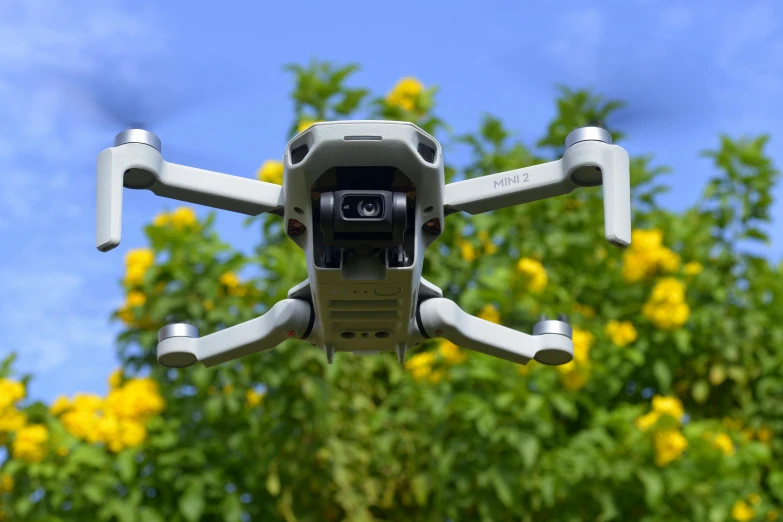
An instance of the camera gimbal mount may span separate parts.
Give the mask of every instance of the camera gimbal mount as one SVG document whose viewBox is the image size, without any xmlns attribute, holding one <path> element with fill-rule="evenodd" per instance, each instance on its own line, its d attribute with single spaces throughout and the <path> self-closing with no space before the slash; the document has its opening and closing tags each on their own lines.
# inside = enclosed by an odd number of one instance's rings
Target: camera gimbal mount
<svg viewBox="0 0 783 522">
<path fill-rule="evenodd" d="M 159 331 L 158 361 L 166 367 L 184 367 L 200 362 L 208 367 L 273 348 L 288 339 L 300 339 L 323 349 L 331 363 L 336 351 L 364 354 L 394 351 L 402 362 L 407 349 L 429 338 L 444 338 L 459 346 L 521 364 L 534 360 L 550 365 L 562 365 L 573 359 L 572 330 L 565 317 L 538 322 L 530 335 L 469 315 L 421 275 L 425 249 L 440 236 L 446 214 L 461 211 L 472 215 L 573 192 L 576 188 L 603 185 L 606 240 L 621 248 L 630 244 L 631 226 L 629 158 L 625 149 L 611 143 L 609 132 L 593 126 L 577 129 L 567 136 L 563 158 L 548 163 L 446 184 L 441 147 L 435 139 L 412 123 L 389 121 L 342 121 L 316 123 L 292 139 L 285 149 L 283 186 L 165 162 L 161 154 L 161 141 L 151 132 L 134 128 L 116 135 L 114 146 L 101 152 L 98 158 L 96 245 L 104 253 L 120 244 L 123 188 L 144 189 L 168 198 L 251 215 L 267 212 L 282 216 L 287 235 L 305 252 L 309 277 L 289 291 L 288 296 L 257 318 L 200 338 L 195 327 L 180 323 L 167 325 Z"/>
</svg>

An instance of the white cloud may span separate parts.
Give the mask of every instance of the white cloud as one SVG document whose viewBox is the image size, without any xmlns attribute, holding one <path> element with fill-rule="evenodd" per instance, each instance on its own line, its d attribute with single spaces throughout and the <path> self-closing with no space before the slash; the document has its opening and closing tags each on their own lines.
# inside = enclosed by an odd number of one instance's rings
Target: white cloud
<svg viewBox="0 0 783 522">
<path fill-rule="evenodd" d="M 112 334 L 102 310 L 109 310 L 108 306 L 103 307 L 92 305 L 86 308 L 81 300 L 85 294 L 87 282 L 84 277 L 65 271 L 40 272 L 26 269 L 0 269 L 0 286 L 3 290 L 4 299 L 0 304 L 0 327 L 4 333 L 0 350 L 5 353 L 14 351 L 20 355 L 20 363 L 27 368 L 33 367 L 36 372 L 45 373 L 68 361 L 75 350 L 84 351 L 103 349 L 112 343 Z"/>
<path fill-rule="evenodd" d="M 165 55 L 167 30 L 163 30 L 155 12 L 137 3 L 41 0 L 19 2 L 0 2 L 0 97 L 3 101 L 3 117 L 0 121 L 0 176 L 4 182 L 0 194 L 0 226 L 3 238 L 0 261 L 0 355 L 13 351 L 19 354 L 18 369 L 38 375 L 86 362 L 83 371 L 107 358 L 107 349 L 112 353 L 114 330 L 107 320 L 114 303 L 109 300 L 114 294 L 96 286 L 107 279 L 106 266 L 94 267 L 94 250 L 85 250 L 91 246 L 95 159 L 99 150 L 108 144 L 106 135 L 86 118 L 75 118 L 89 107 L 73 96 L 75 91 L 64 89 L 64 78 L 100 78 L 104 71 L 128 80 L 138 80 L 144 60 Z"/>
<path fill-rule="evenodd" d="M 604 39 L 605 31 L 605 23 L 601 13 L 596 7 L 582 11 L 568 12 L 565 16 L 557 37 L 547 45 L 547 50 L 553 60 L 559 61 L 564 71 L 574 79 L 578 78 L 585 83 L 593 83 L 599 78 L 600 46 Z"/>
</svg>

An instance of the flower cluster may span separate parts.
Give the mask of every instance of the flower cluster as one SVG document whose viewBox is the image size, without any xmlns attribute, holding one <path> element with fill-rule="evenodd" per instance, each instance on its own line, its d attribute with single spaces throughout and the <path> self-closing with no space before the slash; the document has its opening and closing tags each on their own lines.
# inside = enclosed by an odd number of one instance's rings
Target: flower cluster
<svg viewBox="0 0 783 522">
<path fill-rule="evenodd" d="M 92 394 L 76 394 L 72 400 L 62 396 L 57 398 L 50 407 L 52 414 L 59 416 L 64 427 L 72 436 L 92 444 L 101 443 L 116 454 L 126 448 L 139 446 L 146 438 L 146 423 L 148 419 L 162 411 L 165 404 L 159 393 L 156 382 L 148 378 L 133 378 L 123 382 L 122 374 L 114 372 L 109 379 L 111 389 L 105 398 Z"/>
<path fill-rule="evenodd" d="M 501 318 L 500 313 L 498 309 L 495 305 L 491 304 L 485 304 L 480 310 L 476 316 L 482 319 L 499 325 Z"/>
<path fill-rule="evenodd" d="M 256 406 L 260 404 L 263 400 L 265 394 L 263 392 L 259 392 L 251 388 L 246 391 L 245 397 L 248 404 L 251 408 Z"/>
<path fill-rule="evenodd" d="M 13 443 L 12 454 L 15 459 L 23 460 L 27 462 L 34 463 L 42 461 L 46 455 L 48 450 L 47 444 L 49 437 L 48 429 L 43 424 L 31 424 L 22 427 L 17 430 Z"/>
<path fill-rule="evenodd" d="M 386 97 L 386 103 L 392 106 L 398 107 L 410 112 L 417 108 L 419 104 L 419 98 L 424 89 L 423 84 L 415 78 L 411 77 L 404 77 L 398 81 Z"/>
<path fill-rule="evenodd" d="M 442 340 L 439 342 L 437 352 L 433 351 L 428 351 L 417 354 L 411 357 L 406 363 L 406 369 L 408 369 L 416 380 L 421 380 L 426 379 L 431 382 L 436 383 L 443 379 L 445 375 L 445 370 L 441 368 L 432 369 L 441 362 L 451 365 L 461 364 L 465 361 L 467 356 L 463 350 L 449 341 Z"/>
<path fill-rule="evenodd" d="M 191 228 L 198 223 L 195 211 L 189 207 L 180 207 L 169 213 L 161 212 L 153 219 L 153 225 L 157 227 L 171 227 L 176 230 L 186 230 Z"/>
<path fill-rule="evenodd" d="M 685 301 L 685 284 L 674 278 L 668 277 L 659 281 L 655 286 L 649 299 L 642 308 L 642 314 L 660 329 L 672 330 L 680 327 L 687 321 L 690 315 L 690 308 Z"/>
<path fill-rule="evenodd" d="M 283 181 L 284 166 L 282 162 L 274 160 L 267 160 L 262 164 L 257 173 L 257 178 L 261 181 L 275 184 L 282 185 Z"/>
<path fill-rule="evenodd" d="M 756 512 L 753 506 L 756 506 L 761 503 L 761 496 L 756 493 L 752 493 L 745 499 L 738 499 L 733 506 L 731 511 L 731 515 L 734 520 L 738 522 L 747 522 L 756 518 Z M 778 513 L 775 511 L 769 511 L 765 518 L 769 521 L 774 521 L 778 519 Z"/>
<path fill-rule="evenodd" d="M 649 230 L 634 230 L 632 234 L 632 241 L 630 247 L 623 253 L 623 264 L 622 271 L 624 279 L 628 282 L 635 282 L 662 272 L 676 272 L 680 266 L 680 256 L 663 245 L 663 236 L 661 231 L 657 229 Z"/>
<path fill-rule="evenodd" d="M 629 321 L 622 321 L 612 320 L 607 323 L 605 330 L 607 335 L 614 344 L 619 347 L 623 347 L 634 342 L 638 338 L 638 334 L 633 324 Z"/>
<path fill-rule="evenodd" d="M 144 248 L 146 249 L 134 249 L 129 251 L 125 257 L 125 262 L 126 272 L 124 282 L 129 287 L 136 287 L 142 284 L 147 270 L 154 265 L 155 255 L 153 250 Z"/>
<path fill-rule="evenodd" d="M 27 420 L 25 413 L 17 409 L 17 403 L 25 397 L 26 392 L 23 384 L 17 381 L 5 378 L 0 379 L 0 444 L 5 444 L 8 434 L 15 432 L 20 429 L 26 424 Z"/>
<path fill-rule="evenodd" d="M 583 388 L 587 383 L 589 375 L 589 356 L 591 348 L 595 341 L 595 338 L 591 332 L 574 327 L 572 336 L 574 348 L 574 356 L 573 360 L 563 365 L 557 366 L 563 386 L 572 391 L 576 391 Z"/>
<path fill-rule="evenodd" d="M 638 418 L 636 422 L 637 427 L 643 431 L 654 430 L 653 440 L 656 455 L 655 460 L 656 465 L 662 467 L 667 465 L 680 457 L 687 447 L 687 440 L 678 427 L 671 426 L 668 422 L 658 429 L 659 421 L 664 418 L 673 419 L 679 425 L 684 415 L 684 411 L 681 401 L 675 397 L 656 396 L 652 400 L 652 411 Z"/>
<path fill-rule="evenodd" d="M 125 302 L 118 312 L 118 317 L 127 325 L 133 327 L 141 327 L 145 321 L 136 321 L 136 309 L 141 307 L 146 303 L 147 297 L 143 292 L 136 290 L 132 290 L 127 293 Z"/>
<path fill-rule="evenodd" d="M 221 286 L 221 290 L 217 294 L 221 295 L 224 290 L 228 295 L 233 296 L 242 297 L 248 294 L 252 289 L 251 285 L 241 282 L 238 277 L 234 272 L 229 271 L 222 274 L 219 278 L 219 282 Z"/>
<path fill-rule="evenodd" d="M 517 264 L 517 270 L 525 279 L 528 289 L 535 293 L 541 292 L 546 286 L 548 282 L 548 276 L 546 270 L 538 260 L 530 258 L 521 258 Z"/>
<path fill-rule="evenodd" d="M 492 255 L 498 251 L 498 246 L 492 240 L 486 230 L 482 230 L 477 233 L 477 238 L 480 244 L 480 248 L 476 247 L 473 242 L 465 238 L 458 238 L 455 243 L 460 252 L 460 256 L 464 261 L 471 262 L 475 261 L 481 254 Z"/>
</svg>

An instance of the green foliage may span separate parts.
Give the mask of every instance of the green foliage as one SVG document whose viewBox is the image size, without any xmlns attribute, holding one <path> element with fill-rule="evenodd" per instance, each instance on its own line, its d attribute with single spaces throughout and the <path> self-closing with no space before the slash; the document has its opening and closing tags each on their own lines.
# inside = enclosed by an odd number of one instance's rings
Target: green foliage
<svg viewBox="0 0 783 522">
<path fill-rule="evenodd" d="M 187 232 L 151 225 L 145 230 L 156 260 L 140 287 L 148 298 L 120 339 L 119 353 L 128 374 L 151 373 L 165 397 L 167 410 L 148 425 L 149 435 L 143 446 L 114 455 L 99 447 L 75 442 L 41 404 L 29 406 L 73 451 L 35 464 L 8 458 L 0 471 L 14 476 L 14 491 L 0 496 L 5 509 L 21 520 L 209 521 L 272 520 L 307 522 L 559 520 L 729 521 L 735 502 L 746 500 L 758 521 L 783 507 L 783 268 L 744 252 L 738 242 L 765 238 L 760 228 L 769 223 L 770 192 L 779 175 L 765 153 L 766 138 L 724 138 L 712 153 L 716 170 L 702 198 L 681 214 L 660 209 L 654 197 L 665 189 L 652 157 L 632 157 L 635 229 L 660 229 L 665 247 L 679 259 L 676 267 L 630 281 L 623 270 L 633 260 L 604 243 L 601 189 L 584 189 L 562 197 L 469 218 L 451 214 L 443 235 L 427 254 L 424 275 L 472 314 L 493 303 L 504 324 L 528 332 L 540 314 L 571 313 L 574 327 L 594 339 L 585 386 L 572 388 L 558 369 L 533 365 L 526 369 L 472 352 L 455 365 L 438 355 L 432 371 L 443 378 L 418 380 L 389 354 L 368 358 L 338 355 L 331 366 L 313 346 L 291 340 L 276 349 L 215 368 L 164 369 L 155 359 L 157 325 L 188 320 L 204 335 L 259 315 L 307 276 L 302 253 L 284 234 L 277 216 L 257 220 L 265 239 L 248 258 L 220 240 L 210 218 Z M 566 134 L 575 127 L 606 120 L 621 104 L 584 91 L 563 90 L 557 102 L 558 113 L 535 147 L 521 143 L 499 118 L 487 115 L 479 129 L 452 141 L 472 153 L 468 166 L 448 165 L 449 178 L 469 178 L 557 159 Z M 408 119 L 437 134 L 446 129 L 434 111 L 435 87 L 422 89 L 413 111 L 391 104 L 386 96 L 369 99 L 369 90 L 345 86 L 357 67 L 316 63 L 288 68 L 295 76 L 293 133 L 300 121 L 358 117 Z M 669 276 L 684 282 L 690 315 L 680 328 L 662 329 L 643 310 L 658 281 Z M 689 416 L 683 427 L 667 416 L 646 432 L 635 425 L 638 418 L 649 411 L 652 394 L 678 397 Z M 666 465 L 656 465 L 655 432 L 680 429 L 688 442 L 686 451 Z M 544 291 L 534 292 L 516 264 L 522 258 L 541 261 L 548 278 Z M 605 327 L 611 320 L 632 322 L 639 337 L 627 346 L 617 346 Z M 219 282 L 225 272 L 240 273 L 247 266 L 261 270 L 242 293 Z M 728 434 L 734 451 L 721 452 L 711 440 L 715 433 Z M 414 352 L 437 352 L 437 343 L 427 342 Z M 702 270 L 684 270 L 684 263 L 698 263 Z M 247 397 L 263 392 L 260 403 Z M 615 141 L 623 134 L 611 128 Z"/>
</svg>

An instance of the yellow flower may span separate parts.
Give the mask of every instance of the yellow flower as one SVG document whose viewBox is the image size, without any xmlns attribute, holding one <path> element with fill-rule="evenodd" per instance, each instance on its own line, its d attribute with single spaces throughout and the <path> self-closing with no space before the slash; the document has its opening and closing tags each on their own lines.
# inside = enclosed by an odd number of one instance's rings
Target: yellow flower
<svg viewBox="0 0 783 522">
<path fill-rule="evenodd" d="M 10 493 L 13 489 L 14 485 L 14 481 L 12 475 L 3 472 L 0 476 L 0 494 L 5 493 Z"/>
<path fill-rule="evenodd" d="M 734 455 L 735 449 L 733 442 L 729 436 L 724 433 L 720 433 L 713 438 L 712 444 L 714 448 L 718 449 L 725 455 Z"/>
<path fill-rule="evenodd" d="M 413 370 L 419 368 L 431 366 L 435 361 L 435 353 L 428 351 L 419 353 L 411 357 L 406 363 L 406 368 L 409 370 Z"/>
<path fill-rule="evenodd" d="M 546 286 L 548 282 L 548 276 L 546 271 L 542 264 L 538 260 L 530 258 L 523 258 L 518 261 L 517 266 L 518 271 L 523 274 L 527 282 L 527 288 L 531 291 L 537 293 L 542 291 Z"/>
<path fill-rule="evenodd" d="M 40 462 L 45 457 L 47 449 L 45 444 L 48 440 L 49 436 L 48 432 L 45 426 L 40 424 L 35 424 L 22 427 L 17 432 L 13 444 L 12 453 L 14 458 L 32 463 Z"/>
<path fill-rule="evenodd" d="M 320 121 L 316 120 L 305 119 L 300 122 L 297 128 L 297 133 L 301 133 L 311 126 L 312 125 L 319 122 Z"/>
<path fill-rule="evenodd" d="M 159 392 L 157 383 L 149 378 L 135 378 L 127 381 L 121 388 L 111 391 L 106 398 L 104 412 L 122 419 L 129 419 L 136 420 L 149 418 L 163 411 L 165 403 Z"/>
<path fill-rule="evenodd" d="M 772 510 L 768 512 L 767 511 L 766 517 L 765 517 L 767 521 L 773 522 L 777 520 L 778 520 L 778 513 L 776 510 Z"/>
<path fill-rule="evenodd" d="M 663 236 L 662 231 L 655 229 L 646 230 L 639 229 L 632 231 L 632 245 L 641 251 L 649 251 L 654 250 L 662 246 Z"/>
<path fill-rule="evenodd" d="M 387 96 L 385 101 L 390 105 L 400 107 L 407 111 L 413 110 L 416 106 L 416 102 L 424 88 L 423 84 L 415 78 L 411 77 L 405 77 L 400 79 Z"/>
<path fill-rule="evenodd" d="M 496 306 L 489 304 L 485 304 L 482 308 L 477 315 L 480 318 L 493 323 L 500 324 L 500 313 Z"/>
<path fill-rule="evenodd" d="M 573 331 L 572 336 L 574 348 L 574 360 L 577 364 L 582 365 L 586 364 L 589 359 L 589 353 L 595 341 L 595 338 L 591 332 L 578 328 L 574 328 Z"/>
<path fill-rule="evenodd" d="M 234 388 L 232 384 L 228 384 L 223 387 L 223 394 L 226 395 L 231 395 L 233 392 Z"/>
<path fill-rule="evenodd" d="M 431 368 L 436 356 L 434 352 L 422 352 L 411 357 L 406 363 L 406 367 L 417 381 L 427 377 L 431 372 Z"/>
<path fill-rule="evenodd" d="M 144 424 L 140 421 L 131 419 L 120 420 L 121 429 L 120 430 L 120 441 L 124 447 L 136 447 L 143 443 L 146 438 L 147 433 Z"/>
<path fill-rule="evenodd" d="M 57 455 L 61 457 L 66 457 L 69 453 L 69 448 L 66 446 L 60 446 L 57 450 Z"/>
<path fill-rule="evenodd" d="M 445 360 L 451 364 L 459 364 L 465 361 L 467 356 L 464 351 L 459 348 L 456 344 L 442 339 L 439 344 L 438 350 L 440 354 Z"/>
<path fill-rule="evenodd" d="M 208 299 L 203 302 L 203 306 L 204 310 L 208 312 L 214 309 L 214 302 L 210 299 Z"/>
<path fill-rule="evenodd" d="M 747 522 L 751 520 L 755 517 L 755 513 L 753 509 L 743 500 L 737 500 L 734 505 L 731 511 L 731 515 L 736 521 L 741 522 Z"/>
<path fill-rule="evenodd" d="M 281 185 L 283 182 L 284 166 L 282 162 L 274 160 L 267 160 L 262 165 L 257 172 L 257 176 L 260 181 Z"/>
<path fill-rule="evenodd" d="M 219 281 L 221 284 L 229 288 L 236 288 L 239 284 L 239 280 L 235 273 L 231 272 L 226 272 L 220 276 Z"/>
<path fill-rule="evenodd" d="M 164 212 L 159 212 L 153 220 L 153 225 L 156 227 L 163 227 L 167 226 L 170 222 L 170 217 L 168 213 Z"/>
<path fill-rule="evenodd" d="M 90 394 L 78 393 L 74 395 L 73 404 L 73 410 L 94 412 L 100 410 L 103 406 L 103 400 L 98 394 Z"/>
<path fill-rule="evenodd" d="M 463 260 L 469 262 L 474 261 L 477 257 L 476 251 L 473 245 L 469 241 L 463 240 L 458 240 L 457 245 L 460 250 L 460 254 Z"/>
<path fill-rule="evenodd" d="M 673 272 L 679 269 L 680 263 L 680 255 L 663 246 L 663 236 L 661 230 L 653 229 L 651 230 L 635 230 L 632 234 L 632 244 L 623 254 L 623 276 L 627 282 L 634 282 L 653 275 L 657 272 Z"/>
<path fill-rule="evenodd" d="M 141 307 L 145 304 L 147 299 L 146 295 L 142 292 L 138 291 L 132 291 L 127 294 L 126 301 L 126 306 L 129 308 Z"/>
<path fill-rule="evenodd" d="M 442 370 L 437 370 L 432 372 L 427 376 L 427 377 L 429 381 L 433 383 L 437 383 L 441 381 L 444 377 L 446 373 Z"/>
<path fill-rule="evenodd" d="M 662 415 L 668 415 L 679 421 L 681 420 L 684 414 L 684 409 L 680 400 L 675 397 L 666 397 L 657 395 L 652 398 L 652 407 L 654 411 Z"/>
<path fill-rule="evenodd" d="M 197 219 L 195 211 L 189 207 L 180 207 L 170 214 L 170 222 L 175 229 L 183 229 L 191 226 L 196 223 Z"/>
<path fill-rule="evenodd" d="M 125 284 L 129 286 L 137 286 L 142 284 L 147 267 L 139 265 L 133 265 L 126 268 L 125 279 Z"/>
<path fill-rule="evenodd" d="M 154 252 L 150 249 L 134 249 L 127 252 L 125 259 L 125 267 L 138 266 L 148 267 L 154 264 Z"/>
<path fill-rule="evenodd" d="M 587 369 L 574 366 L 569 366 L 568 370 L 560 372 L 561 381 L 565 388 L 571 391 L 577 391 L 583 388 L 586 384 L 588 380 L 588 374 Z M 573 362 L 558 367 L 558 370 L 564 366 L 573 364 Z"/>
<path fill-rule="evenodd" d="M 654 445 L 656 453 L 655 462 L 657 466 L 662 467 L 667 465 L 678 458 L 683 453 L 687 446 L 687 440 L 679 430 L 673 429 L 667 429 L 656 432 L 654 436 Z"/>
<path fill-rule="evenodd" d="M 135 249 L 129 251 L 125 257 L 126 272 L 125 277 L 125 283 L 130 286 L 138 286 L 143 282 L 144 276 L 148 268 L 154 264 L 154 252 L 149 249 Z"/>
<path fill-rule="evenodd" d="M 122 382 L 123 378 L 123 372 L 121 368 L 118 368 L 111 373 L 108 379 L 108 382 L 110 389 L 114 389 L 119 388 Z"/>
<path fill-rule="evenodd" d="M 683 270 L 686 275 L 697 275 L 702 272 L 703 266 L 699 263 L 694 261 L 688 263 L 684 265 Z"/>
<path fill-rule="evenodd" d="M 636 329 L 630 321 L 620 321 L 612 320 L 606 325 L 605 329 L 606 333 L 615 345 L 622 347 L 634 342 L 638 336 Z"/>
<path fill-rule="evenodd" d="M 642 431 L 647 431 L 651 428 L 655 426 L 660 417 L 660 413 L 653 411 L 648 413 L 637 418 L 635 423 L 638 429 Z"/>
<path fill-rule="evenodd" d="M 70 402 L 66 396 L 60 395 L 55 399 L 50 407 L 50 413 L 56 416 L 59 415 L 71 407 Z"/>
<path fill-rule="evenodd" d="M 595 317 L 595 311 L 592 307 L 578 303 L 574 303 L 572 308 L 574 312 L 582 315 L 588 319 Z"/>
<path fill-rule="evenodd" d="M 764 442 L 769 442 L 772 438 L 772 433 L 770 429 L 765 427 L 759 429 L 756 435 L 759 441 Z"/>
<path fill-rule="evenodd" d="M 685 284 L 673 278 L 664 278 L 656 284 L 649 299 L 642 309 L 644 315 L 660 329 L 674 329 L 683 325 L 690 316 L 690 308 L 685 302 Z"/>
<path fill-rule="evenodd" d="M 761 496 L 756 493 L 752 493 L 748 495 L 748 499 L 750 503 L 754 505 L 758 505 L 761 501 Z"/>
<path fill-rule="evenodd" d="M 0 381 L 0 411 L 13 405 L 25 397 L 26 391 L 23 383 L 7 378 L 2 378 Z"/>
<path fill-rule="evenodd" d="M 677 279 L 668 277 L 660 280 L 655 286 L 651 296 L 651 300 L 657 303 L 663 303 L 676 305 L 685 301 L 685 285 Z"/>
<path fill-rule="evenodd" d="M 8 433 L 17 431 L 23 427 L 27 423 L 27 418 L 25 413 L 14 408 L 5 408 L 0 414 L 0 433 Z"/>
<path fill-rule="evenodd" d="M 249 389 L 246 393 L 246 400 L 250 406 L 250 407 L 254 407 L 261 403 L 264 397 L 264 393 L 260 393 L 253 389 Z"/>
</svg>

